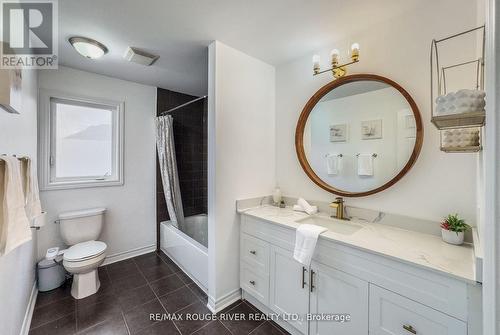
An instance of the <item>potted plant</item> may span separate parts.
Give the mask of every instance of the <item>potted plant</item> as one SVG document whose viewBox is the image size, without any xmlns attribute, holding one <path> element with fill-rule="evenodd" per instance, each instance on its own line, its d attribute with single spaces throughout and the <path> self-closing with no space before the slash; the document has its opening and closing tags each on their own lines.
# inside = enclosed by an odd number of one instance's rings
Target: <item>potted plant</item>
<svg viewBox="0 0 500 335">
<path fill-rule="evenodd" d="M 464 240 L 464 232 L 471 228 L 469 225 L 465 223 L 465 220 L 459 218 L 458 214 L 453 214 L 455 215 L 449 214 L 443 221 L 440 226 L 441 226 L 442 238 L 445 242 L 456 245 L 461 245 Z"/>
</svg>

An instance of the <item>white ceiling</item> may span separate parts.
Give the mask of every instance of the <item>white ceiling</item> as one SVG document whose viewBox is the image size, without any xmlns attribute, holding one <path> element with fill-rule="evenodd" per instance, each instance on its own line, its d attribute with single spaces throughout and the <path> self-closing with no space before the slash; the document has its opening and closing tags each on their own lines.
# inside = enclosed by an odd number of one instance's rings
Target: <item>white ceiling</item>
<svg viewBox="0 0 500 335">
<path fill-rule="evenodd" d="M 212 40 L 217 40 L 273 65 L 278 65 L 313 52 L 376 23 L 412 9 L 420 0 L 199 0 L 59 0 L 59 46 L 60 64 L 92 72 L 196 95 L 206 94 L 207 88 L 207 47 Z M 110 52 L 99 60 L 88 60 L 78 55 L 67 42 L 68 38 L 75 35 L 85 36 L 96 39 L 107 46 Z M 161 56 L 153 66 L 147 67 L 125 61 L 122 56 L 128 46 L 137 47 Z"/>
</svg>

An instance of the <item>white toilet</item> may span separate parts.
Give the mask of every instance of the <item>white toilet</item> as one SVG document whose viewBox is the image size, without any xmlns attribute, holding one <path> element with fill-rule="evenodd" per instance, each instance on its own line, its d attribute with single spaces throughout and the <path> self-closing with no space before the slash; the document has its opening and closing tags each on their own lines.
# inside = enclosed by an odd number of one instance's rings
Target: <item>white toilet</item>
<svg viewBox="0 0 500 335">
<path fill-rule="evenodd" d="M 100 241 L 96 241 L 101 232 L 104 218 L 105 208 L 96 208 L 62 213 L 58 217 L 60 225 L 60 231 L 63 241 L 70 247 L 63 252 L 63 267 L 70 273 L 74 275 L 71 291 L 71 295 L 76 299 L 81 299 L 96 293 L 100 286 L 97 269 L 103 262 L 105 258 L 106 244 Z"/>
</svg>

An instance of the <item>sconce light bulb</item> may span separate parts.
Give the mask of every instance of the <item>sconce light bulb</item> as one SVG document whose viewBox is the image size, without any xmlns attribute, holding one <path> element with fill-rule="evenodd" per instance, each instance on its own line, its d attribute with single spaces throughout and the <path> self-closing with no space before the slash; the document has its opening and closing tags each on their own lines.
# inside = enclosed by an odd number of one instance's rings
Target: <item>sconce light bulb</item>
<svg viewBox="0 0 500 335">
<path fill-rule="evenodd" d="M 312 59 L 313 63 L 313 70 L 314 74 L 317 74 L 320 70 L 320 56 L 316 54 L 317 55 L 314 55 Z"/>
<path fill-rule="evenodd" d="M 332 49 L 330 54 L 332 57 L 335 56 L 339 56 L 340 53 L 338 49 Z"/>
<path fill-rule="evenodd" d="M 359 61 L 359 44 L 357 43 L 353 43 L 351 46 L 351 57 L 352 61 L 356 62 Z"/>
<path fill-rule="evenodd" d="M 333 67 L 337 65 L 339 61 L 339 55 L 340 53 L 338 49 L 333 49 L 330 54 L 331 56 L 331 62 Z"/>
</svg>

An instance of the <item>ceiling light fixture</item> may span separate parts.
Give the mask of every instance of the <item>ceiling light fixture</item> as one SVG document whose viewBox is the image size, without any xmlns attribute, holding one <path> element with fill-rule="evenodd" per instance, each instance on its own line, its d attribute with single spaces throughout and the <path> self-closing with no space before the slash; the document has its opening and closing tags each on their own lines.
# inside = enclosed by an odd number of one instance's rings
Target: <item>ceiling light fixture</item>
<svg viewBox="0 0 500 335">
<path fill-rule="evenodd" d="M 83 56 L 90 59 L 97 59 L 101 57 L 108 52 L 107 47 L 101 43 L 95 40 L 85 37 L 76 36 L 69 38 L 69 42 L 78 53 Z"/>
</svg>

